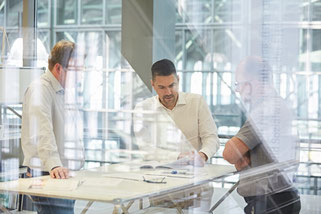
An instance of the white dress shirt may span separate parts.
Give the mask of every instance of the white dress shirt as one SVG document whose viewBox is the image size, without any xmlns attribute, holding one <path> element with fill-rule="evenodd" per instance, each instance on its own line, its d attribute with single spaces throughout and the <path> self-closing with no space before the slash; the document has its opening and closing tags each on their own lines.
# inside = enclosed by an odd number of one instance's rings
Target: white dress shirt
<svg viewBox="0 0 321 214">
<path fill-rule="evenodd" d="M 23 101 L 22 128 L 21 142 L 24 155 L 24 161 L 23 165 L 44 171 L 50 171 L 53 167 L 60 166 L 75 170 L 79 169 L 83 166 L 84 160 L 84 156 L 82 140 L 77 136 L 76 142 L 66 145 L 64 132 L 66 129 L 65 121 L 66 113 L 64 109 L 64 89 L 50 71 L 48 69 L 39 79 L 31 83 L 25 93 Z"/>
<path fill-rule="evenodd" d="M 138 104 L 135 109 L 136 113 L 142 110 L 154 110 L 150 113 L 157 112 L 158 117 L 165 118 L 168 114 L 172 120 L 195 150 L 205 153 L 209 159 L 213 156 L 219 148 L 219 141 L 217 133 L 217 128 L 210 111 L 205 101 L 201 95 L 180 92 L 176 106 L 171 110 L 168 109 L 161 104 L 158 96 L 151 97 Z M 152 144 L 156 144 L 153 141 L 154 136 L 151 136 L 153 131 L 145 125 L 138 129 L 135 124 L 135 135 L 138 136 L 149 134 L 149 137 L 145 137 L 145 141 L 149 138 Z M 157 131 L 159 138 L 167 138 L 169 133 L 168 128 L 168 123 L 163 126 L 158 125 L 156 129 L 162 129 Z M 155 119 L 155 115 L 153 121 L 165 121 L 165 119 Z M 178 131 L 172 134 L 179 136 L 180 132 Z M 146 114 L 144 118 L 145 122 L 147 119 Z M 168 113 L 165 116 L 162 112 Z M 138 134 L 143 133 L 145 134 Z"/>
</svg>

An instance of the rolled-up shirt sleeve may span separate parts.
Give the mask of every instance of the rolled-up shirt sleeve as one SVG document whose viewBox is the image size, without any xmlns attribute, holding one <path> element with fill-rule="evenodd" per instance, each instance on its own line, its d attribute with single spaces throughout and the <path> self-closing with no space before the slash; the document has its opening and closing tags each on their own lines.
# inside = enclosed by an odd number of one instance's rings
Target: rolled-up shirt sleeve
<svg viewBox="0 0 321 214">
<path fill-rule="evenodd" d="M 256 133 L 256 132 L 251 123 L 250 120 L 247 120 L 236 135 L 234 136 L 236 137 L 243 141 L 247 146 L 250 150 L 251 150 L 259 144 L 261 143 L 260 139 Z"/>
</svg>

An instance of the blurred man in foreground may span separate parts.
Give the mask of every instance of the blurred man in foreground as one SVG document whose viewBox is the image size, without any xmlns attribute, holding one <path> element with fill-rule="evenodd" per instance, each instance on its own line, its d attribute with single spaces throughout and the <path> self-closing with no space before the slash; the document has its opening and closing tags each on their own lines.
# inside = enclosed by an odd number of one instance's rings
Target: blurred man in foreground
<svg viewBox="0 0 321 214">
<path fill-rule="evenodd" d="M 291 112 L 286 103 L 277 93 L 273 86 L 272 76 L 270 68 L 266 62 L 257 57 L 249 57 L 241 62 L 236 71 L 236 91 L 240 93 L 242 101 L 248 113 L 248 119 L 235 136 L 227 142 L 223 154 L 224 159 L 235 166 L 238 171 L 245 170 L 240 175 L 240 183 L 238 189 L 238 193 L 243 196 L 248 205 L 244 209 L 245 213 L 299 213 L 300 209 L 300 199 L 296 190 L 292 185 L 291 179 L 285 173 L 281 163 L 292 162 L 295 158 L 295 144 L 291 135 Z"/>
</svg>

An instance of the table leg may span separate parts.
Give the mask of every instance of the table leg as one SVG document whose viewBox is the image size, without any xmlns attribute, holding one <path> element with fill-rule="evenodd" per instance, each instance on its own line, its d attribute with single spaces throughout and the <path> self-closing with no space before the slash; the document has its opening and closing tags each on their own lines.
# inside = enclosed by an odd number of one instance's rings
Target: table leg
<svg viewBox="0 0 321 214">
<path fill-rule="evenodd" d="M 113 210 L 112 214 L 118 214 L 122 212 L 119 212 L 120 208 L 120 205 L 115 205 Z"/>
<path fill-rule="evenodd" d="M 182 208 L 180 207 L 176 207 L 177 211 L 177 214 L 183 214 Z"/>
<path fill-rule="evenodd" d="M 81 214 L 85 214 L 93 203 L 93 201 L 89 201 L 86 206 L 82 211 Z"/>
<path fill-rule="evenodd" d="M 121 208 L 124 214 L 128 214 L 128 210 L 127 207 L 126 207 L 123 205 L 121 205 Z"/>
<path fill-rule="evenodd" d="M 134 202 L 134 200 L 133 200 L 129 202 L 125 208 L 127 210 L 128 212 L 128 210 Z"/>
<path fill-rule="evenodd" d="M 0 211 L 1 211 L 6 214 L 10 214 L 10 212 L 4 207 L 0 205 Z"/>
<path fill-rule="evenodd" d="M 142 210 L 143 208 L 143 199 L 139 199 L 139 209 Z"/>
<path fill-rule="evenodd" d="M 124 214 L 128 214 L 128 210 L 132 205 L 134 202 L 134 200 L 130 201 L 125 207 L 123 204 L 119 205 L 115 205 L 114 207 L 113 214 L 117 214 L 119 213 L 119 209 L 120 209 L 122 210 Z"/>
<path fill-rule="evenodd" d="M 213 212 L 225 199 L 226 198 L 234 191 L 239 184 L 239 181 L 237 182 L 223 195 L 209 211 L 209 213 L 213 213 Z"/>
</svg>

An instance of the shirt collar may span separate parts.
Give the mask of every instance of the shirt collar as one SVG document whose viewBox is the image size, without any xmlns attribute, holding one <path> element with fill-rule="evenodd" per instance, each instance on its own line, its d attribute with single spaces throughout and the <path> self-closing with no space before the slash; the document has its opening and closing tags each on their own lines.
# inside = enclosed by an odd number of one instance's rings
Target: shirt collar
<svg viewBox="0 0 321 214">
<path fill-rule="evenodd" d="M 172 109 L 175 109 L 175 107 L 180 105 L 184 105 L 186 104 L 185 93 L 181 92 L 179 92 L 178 100 L 174 108 Z M 156 108 L 164 108 L 166 109 L 165 105 L 164 107 L 163 104 L 160 102 L 158 94 L 156 97 L 155 95 L 156 103 Z"/>
<path fill-rule="evenodd" d="M 47 69 L 45 74 L 48 78 L 51 83 L 52 86 L 56 93 L 62 93 L 62 94 L 64 93 L 64 89 L 59 82 L 54 76 L 51 72 L 51 71 Z"/>
<path fill-rule="evenodd" d="M 181 105 L 185 105 L 186 103 L 185 93 L 181 92 L 179 92 L 179 95 L 178 100 L 176 104 L 176 106 Z"/>
</svg>

